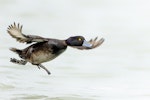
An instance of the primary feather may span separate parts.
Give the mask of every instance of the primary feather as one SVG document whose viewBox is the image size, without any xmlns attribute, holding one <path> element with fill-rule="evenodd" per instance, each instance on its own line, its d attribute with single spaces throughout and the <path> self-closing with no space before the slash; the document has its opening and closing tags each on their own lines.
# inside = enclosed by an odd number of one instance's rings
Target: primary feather
<svg viewBox="0 0 150 100">
<path fill-rule="evenodd" d="M 16 38 L 16 40 L 22 43 L 26 42 L 27 40 L 26 36 L 23 34 L 22 33 L 22 26 L 23 28 L 22 24 L 21 27 L 19 24 L 16 26 L 15 22 L 14 25 L 10 25 L 8 28 L 7 32 L 14 38 Z"/>
<path fill-rule="evenodd" d="M 18 24 L 17 26 L 14 22 L 14 24 L 9 26 L 7 30 L 8 33 L 14 38 L 21 43 L 26 43 L 24 42 L 29 43 L 36 42 L 40 42 L 49 41 L 47 40 L 49 39 L 38 36 L 34 35 L 26 35 L 22 33 L 22 28 L 23 26 L 18 23 Z"/>
</svg>

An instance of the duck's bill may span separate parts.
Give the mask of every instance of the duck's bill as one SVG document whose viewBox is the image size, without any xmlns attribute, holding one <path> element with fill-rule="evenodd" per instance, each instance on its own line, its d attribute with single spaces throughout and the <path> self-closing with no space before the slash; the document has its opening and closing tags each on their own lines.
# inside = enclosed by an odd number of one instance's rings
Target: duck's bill
<svg viewBox="0 0 150 100">
<path fill-rule="evenodd" d="M 84 47 L 88 48 L 92 48 L 92 44 L 91 44 L 85 40 L 84 41 L 82 45 Z"/>
</svg>

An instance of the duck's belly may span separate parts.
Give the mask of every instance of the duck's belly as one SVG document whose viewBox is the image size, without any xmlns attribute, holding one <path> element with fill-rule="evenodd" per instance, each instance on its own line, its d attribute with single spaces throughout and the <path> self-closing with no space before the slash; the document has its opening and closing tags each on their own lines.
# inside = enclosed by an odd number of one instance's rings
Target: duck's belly
<svg viewBox="0 0 150 100">
<path fill-rule="evenodd" d="M 54 54 L 53 54 L 49 52 L 45 52 L 41 51 L 35 53 L 31 53 L 33 54 L 30 56 L 30 61 L 28 62 L 31 62 L 33 64 L 40 64 L 44 62 L 46 62 L 52 60 L 58 56 L 65 51 L 63 50 L 59 51 L 58 53 Z"/>
<path fill-rule="evenodd" d="M 37 55 L 33 54 L 32 59 L 32 63 L 34 64 L 38 64 L 52 60 L 57 57 L 55 54 L 41 54 Z"/>
</svg>

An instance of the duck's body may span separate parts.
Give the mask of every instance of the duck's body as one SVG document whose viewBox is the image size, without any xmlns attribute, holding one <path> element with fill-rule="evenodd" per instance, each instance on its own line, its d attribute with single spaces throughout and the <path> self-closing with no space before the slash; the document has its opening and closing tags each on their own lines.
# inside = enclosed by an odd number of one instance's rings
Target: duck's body
<svg viewBox="0 0 150 100">
<path fill-rule="evenodd" d="M 17 27 L 15 23 L 14 24 L 14 25 L 9 26 L 8 30 L 7 30 L 8 32 L 12 37 L 17 39 L 17 41 L 24 43 L 24 42 L 28 43 L 37 42 L 22 50 L 14 48 L 11 48 L 10 50 L 17 53 L 23 60 L 18 60 L 14 58 L 11 58 L 11 62 L 20 64 L 24 65 L 28 62 L 29 62 L 34 65 L 37 65 L 40 69 L 40 67 L 46 70 L 49 75 L 51 73 L 40 63 L 46 62 L 52 60 L 57 57 L 67 49 L 67 46 L 70 46 L 79 49 L 83 50 L 84 49 L 90 49 L 95 48 L 102 44 L 104 40 L 103 38 L 96 42 L 97 38 L 93 39 L 95 40 L 85 41 L 85 40 L 83 36 L 77 36 L 71 37 L 65 40 L 54 39 L 48 38 L 44 38 L 39 36 L 31 35 L 26 35 L 22 34 L 22 26 L 19 25 L 19 23 Z"/>
<path fill-rule="evenodd" d="M 27 60 L 29 62 L 35 65 L 41 64 L 41 63 L 49 61 L 55 58 L 65 51 L 67 47 L 67 45 L 63 42 L 65 41 L 61 40 L 49 39 L 49 40 L 44 42 L 40 42 L 33 44 L 30 46 L 22 50 L 20 50 L 20 54 L 18 51 L 20 57 Z"/>
</svg>

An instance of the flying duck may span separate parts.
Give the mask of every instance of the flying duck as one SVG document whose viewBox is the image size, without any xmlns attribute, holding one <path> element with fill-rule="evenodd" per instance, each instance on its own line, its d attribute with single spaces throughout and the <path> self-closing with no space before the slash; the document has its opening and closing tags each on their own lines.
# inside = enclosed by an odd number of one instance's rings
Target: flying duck
<svg viewBox="0 0 150 100">
<path fill-rule="evenodd" d="M 56 39 L 50 38 L 45 38 L 40 36 L 32 35 L 26 35 L 22 33 L 22 29 L 23 25 L 18 24 L 14 23 L 15 24 L 12 24 L 8 27 L 7 32 L 14 38 L 19 42 L 21 43 L 25 43 L 29 44 L 32 43 L 32 44 L 24 49 L 10 48 L 10 50 L 18 54 L 21 59 L 21 60 L 16 59 L 14 58 L 10 58 L 10 62 L 19 64 L 24 65 L 28 62 L 29 62 L 33 65 L 36 65 L 39 69 L 42 68 L 49 74 L 51 74 L 49 70 L 45 67 L 42 64 L 42 63 L 53 60 L 53 59 L 57 57 L 61 54 L 66 50 L 68 46 L 71 47 L 76 48 L 80 50 L 89 50 L 97 47 L 101 45 L 104 41 L 104 40 L 102 37 L 99 41 L 97 36 L 95 39 L 88 40 L 87 42 L 83 36 L 74 36 L 67 38 L 69 39 L 63 40 Z"/>
</svg>

